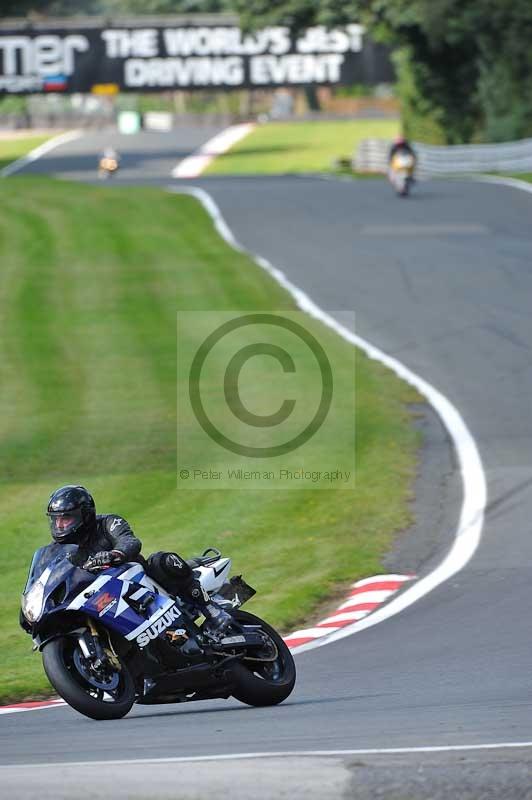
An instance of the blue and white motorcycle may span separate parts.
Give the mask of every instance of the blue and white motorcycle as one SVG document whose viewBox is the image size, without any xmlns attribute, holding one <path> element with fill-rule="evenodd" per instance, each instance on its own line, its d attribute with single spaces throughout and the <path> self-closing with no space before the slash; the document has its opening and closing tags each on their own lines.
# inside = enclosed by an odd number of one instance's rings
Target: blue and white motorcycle
<svg viewBox="0 0 532 800">
<path fill-rule="evenodd" d="M 211 633 L 196 609 L 178 597 L 174 597 L 148 576 L 140 563 L 129 563 L 109 568 L 96 575 L 82 568 L 76 545 L 58 545 L 54 543 L 40 549 L 34 554 L 22 600 L 21 624 L 33 636 L 34 648 L 42 652 L 44 669 L 52 685 L 70 706 L 86 716 L 99 720 L 120 718 L 127 714 L 135 702 L 142 704 L 185 702 L 195 700 L 233 697 L 249 705 L 262 706 L 278 704 L 290 696 L 296 676 L 293 658 L 281 636 L 263 620 L 239 609 L 255 592 L 238 576 L 228 579 L 232 561 L 213 548 L 189 562 L 211 599 L 234 617 L 232 625 L 221 634 Z"/>
</svg>

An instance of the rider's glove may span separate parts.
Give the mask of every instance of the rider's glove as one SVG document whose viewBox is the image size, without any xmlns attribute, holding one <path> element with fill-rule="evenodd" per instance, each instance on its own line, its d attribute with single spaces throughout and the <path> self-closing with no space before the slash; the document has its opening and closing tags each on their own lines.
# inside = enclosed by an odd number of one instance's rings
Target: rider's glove
<svg viewBox="0 0 532 800">
<path fill-rule="evenodd" d="M 101 551 L 91 556 L 82 567 L 87 571 L 96 572 L 125 561 L 125 556 L 121 551 L 115 550 L 110 551 Z"/>
</svg>

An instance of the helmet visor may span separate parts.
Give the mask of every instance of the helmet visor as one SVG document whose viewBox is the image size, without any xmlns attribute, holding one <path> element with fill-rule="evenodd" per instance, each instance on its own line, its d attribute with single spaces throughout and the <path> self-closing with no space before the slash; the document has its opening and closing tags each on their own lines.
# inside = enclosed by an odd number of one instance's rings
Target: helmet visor
<svg viewBox="0 0 532 800">
<path fill-rule="evenodd" d="M 81 509 L 73 509 L 73 510 L 53 512 L 48 512 L 52 537 L 59 542 L 63 542 L 68 540 L 72 541 L 72 537 L 82 525 L 83 521 Z"/>
</svg>

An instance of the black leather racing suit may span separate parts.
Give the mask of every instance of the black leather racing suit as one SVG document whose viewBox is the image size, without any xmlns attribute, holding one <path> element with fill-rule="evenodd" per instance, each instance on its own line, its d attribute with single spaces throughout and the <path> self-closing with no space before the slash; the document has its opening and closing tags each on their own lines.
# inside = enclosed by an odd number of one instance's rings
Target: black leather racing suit
<svg viewBox="0 0 532 800">
<path fill-rule="evenodd" d="M 390 163 L 395 155 L 400 152 L 411 155 L 416 162 L 416 155 L 411 145 L 407 142 L 402 143 L 394 143 L 389 150 L 388 161 Z"/>
<path fill-rule="evenodd" d="M 134 534 L 127 521 L 119 515 L 107 514 L 96 516 L 96 524 L 85 543 L 80 546 L 78 560 L 85 560 L 99 552 L 115 550 L 123 553 L 126 561 L 137 561 L 142 546 L 141 542 Z"/>
<path fill-rule="evenodd" d="M 101 551 L 117 550 L 123 553 L 126 561 L 137 561 L 142 563 L 148 574 L 172 594 L 176 595 L 188 594 L 192 588 L 193 576 L 192 569 L 185 560 L 173 553 L 171 560 L 166 557 L 171 554 L 164 552 L 153 553 L 146 560 L 140 554 L 142 543 L 134 534 L 127 521 L 118 515 L 97 515 L 95 528 L 84 545 L 80 546 L 77 560 L 83 563 L 91 556 Z"/>
</svg>

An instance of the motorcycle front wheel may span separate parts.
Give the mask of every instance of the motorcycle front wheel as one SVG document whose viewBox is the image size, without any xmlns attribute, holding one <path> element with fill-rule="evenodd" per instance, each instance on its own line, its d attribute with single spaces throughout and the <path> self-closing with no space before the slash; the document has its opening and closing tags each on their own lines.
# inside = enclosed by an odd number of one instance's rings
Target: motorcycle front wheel
<svg viewBox="0 0 532 800">
<path fill-rule="evenodd" d="M 410 182 L 408 178 L 407 178 L 404 183 L 402 188 L 399 194 L 402 197 L 406 197 L 409 195 L 410 187 Z"/>
<path fill-rule="evenodd" d="M 136 697 L 134 682 L 125 664 L 119 659 L 119 666 L 100 674 L 91 670 L 89 662 L 85 659 L 76 639 L 70 635 L 52 640 L 45 645 L 42 652 L 44 670 L 50 682 L 64 700 L 79 713 L 96 720 L 118 719 L 126 715 L 134 703 Z"/>
<path fill-rule="evenodd" d="M 289 649 L 280 635 L 269 625 L 261 619 L 252 614 L 240 610 L 233 612 L 234 619 L 241 624 L 258 625 L 264 633 L 268 648 L 273 655 L 269 656 L 269 660 L 255 660 L 247 659 L 233 665 L 235 684 L 232 694 L 237 700 L 252 706 L 269 706 L 281 703 L 290 695 L 294 687 L 296 678 L 296 670 L 294 660 Z"/>
</svg>

